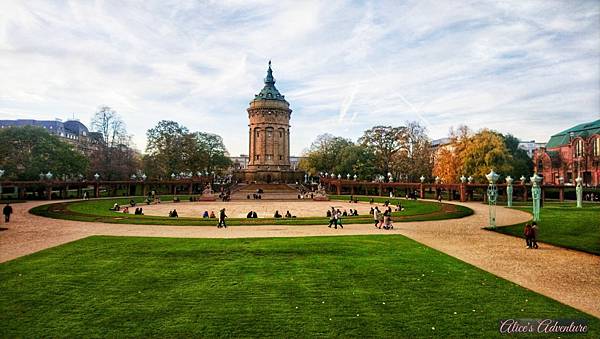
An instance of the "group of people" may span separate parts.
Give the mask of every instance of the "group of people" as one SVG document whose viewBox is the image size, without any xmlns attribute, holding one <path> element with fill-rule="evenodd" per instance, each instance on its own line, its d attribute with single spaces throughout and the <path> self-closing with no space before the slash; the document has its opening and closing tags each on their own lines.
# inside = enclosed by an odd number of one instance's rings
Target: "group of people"
<svg viewBox="0 0 600 339">
<path fill-rule="evenodd" d="M 338 226 L 343 229 L 342 218 L 343 215 L 340 209 L 336 209 L 333 207 L 331 207 L 331 210 L 328 210 L 327 214 L 329 218 L 329 223 L 328 227 L 331 228 L 333 225 L 336 230 Z"/>
<path fill-rule="evenodd" d="M 350 216 L 359 216 L 358 211 L 359 210 L 351 209 L 350 208 L 349 212 L 344 209 L 343 213 L 342 211 L 342 215 L 343 217 Z M 333 207 L 331 210 L 327 210 L 326 215 L 327 217 L 331 217 L 334 209 Z M 339 211 L 339 209 L 335 211 Z"/>
<path fill-rule="evenodd" d="M 178 218 L 178 214 L 176 210 L 176 209 L 171 210 L 173 211 L 169 211 L 169 217 Z"/>
<path fill-rule="evenodd" d="M 384 212 L 380 211 L 378 206 L 374 207 L 376 208 L 371 208 L 370 212 L 373 216 L 375 228 L 382 229 L 382 228 L 388 230 L 393 229 L 392 216 L 392 210 L 391 206 L 387 206 Z"/>
<path fill-rule="evenodd" d="M 214 218 L 212 219 L 216 218 L 216 216 L 214 212 L 215 211 L 211 211 L 209 216 L 209 212 L 208 211 L 204 211 L 203 215 L 201 216 L 204 218 Z"/>
<path fill-rule="evenodd" d="M 257 200 L 258 200 L 262 199 L 262 195 L 258 193 L 253 193 L 252 198 L 252 199 Z M 250 199 L 250 195 L 248 193 L 247 197 L 248 201 Z"/>
<path fill-rule="evenodd" d="M 257 213 L 254 211 L 249 211 L 247 215 L 247 218 L 258 218 Z"/>
<path fill-rule="evenodd" d="M 296 218 L 296 216 L 292 215 L 288 209 L 283 217 L 286 218 Z M 274 214 L 274 218 L 282 218 L 282 216 L 278 210 L 276 210 Z"/>
<path fill-rule="evenodd" d="M 537 243 L 538 229 L 537 222 L 533 221 L 533 222 L 525 224 L 524 233 L 524 234 L 526 241 L 526 248 L 531 249 L 531 248 L 536 249 L 539 247 Z"/>
</svg>

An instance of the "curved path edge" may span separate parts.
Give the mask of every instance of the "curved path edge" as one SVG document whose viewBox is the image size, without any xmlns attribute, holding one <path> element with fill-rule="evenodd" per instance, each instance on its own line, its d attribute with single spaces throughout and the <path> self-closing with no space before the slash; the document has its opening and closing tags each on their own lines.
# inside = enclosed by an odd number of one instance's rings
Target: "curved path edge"
<svg viewBox="0 0 600 339">
<path fill-rule="evenodd" d="M 334 230 L 322 225 L 306 226 L 273 225 L 251 226 L 235 226 L 224 229 L 201 226 L 168 226 L 115 224 L 73 221 L 45 218 L 28 213 L 29 209 L 49 202 L 27 202 L 13 205 L 16 211 L 10 223 L 0 225 L 9 229 L 0 232 L 0 263 L 42 250 L 94 235 L 164 237 L 199 238 L 297 237 L 387 234 L 400 234 L 527 288 L 600 318 L 600 256 L 544 244 L 537 250 L 526 249 L 522 239 L 482 229 L 487 223 L 487 205 L 479 203 L 455 203 L 471 208 L 475 214 L 459 219 L 395 223 L 395 230 L 387 231 L 376 229 L 370 224 L 345 225 L 343 229 Z M 529 213 L 497 206 L 497 225 L 509 225 L 530 220 Z"/>
</svg>

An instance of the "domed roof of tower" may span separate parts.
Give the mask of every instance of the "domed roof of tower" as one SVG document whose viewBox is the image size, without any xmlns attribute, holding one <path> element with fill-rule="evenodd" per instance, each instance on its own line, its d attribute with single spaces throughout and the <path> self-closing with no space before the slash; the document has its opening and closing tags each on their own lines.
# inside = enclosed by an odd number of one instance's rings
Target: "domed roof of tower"
<svg viewBox="0 0 600 339">
<path fill-rule="evenodd" d="M 265 85 L 260 93 L 256 94 L 254 100 L 277 100 L 287 102 L 285 99 L 285 96 L 280 93 L 275 86 L 275 80 L 273 76 L 273 72 L 271 68 L 271 61 L 269 61 L 268 65 L 267 75 L 264 81 Z"/>
</svg>

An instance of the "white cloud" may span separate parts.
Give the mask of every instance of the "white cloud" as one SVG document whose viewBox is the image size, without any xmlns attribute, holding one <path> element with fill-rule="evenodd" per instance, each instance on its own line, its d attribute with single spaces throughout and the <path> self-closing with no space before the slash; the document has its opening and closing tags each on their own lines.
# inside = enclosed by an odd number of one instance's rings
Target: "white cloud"
<svg viewBox="0 0 600 339">
<path fill-rule="evenodd" d="M 546 140 L 551 134 L 580 122 L 598 119 L 600 110 L 600 23 L 600 3 L 591 1 L 487 1 L 473 3 L 469 1 L 391 1 L 387 2 L 315 1 L 290 2 L 284 1 L 90 1 L 0 1 L 0 119 L 29 118 L 45 119 L 77 117 L 87 124 L 98 105 L 109 105 L 122 114 L 140 149 L 145 145 L 145 131 L 162 119 L 173 119 L 192 129 L 222 134 L 231 154 L 247 153 L 247 104 L 262 86 L 267 60 L 272 59 L 277 85 L 292 105 L 292 153 L 300 153 L 318 134 L 328 132 L 354 138 L 375 124 L 401 124 L 406 120 L 425 120 L 432 138 L 444 137 L 449 127 L 465 123 L 474 128 L 489 127 L 527 139 Z"/>
</svg>

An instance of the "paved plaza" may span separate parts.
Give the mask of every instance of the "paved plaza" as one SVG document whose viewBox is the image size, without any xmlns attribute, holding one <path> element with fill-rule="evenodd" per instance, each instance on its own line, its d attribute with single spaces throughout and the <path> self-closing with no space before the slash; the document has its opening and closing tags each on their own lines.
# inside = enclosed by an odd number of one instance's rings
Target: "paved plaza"
<svg viewBox="0 0 600 339">
<path fill-rule="evenodd" d="M 221 202 L 182 202 L 175 204 L 166 204 L 140 205 L 144 210 L 144 215 L 163 216 L 168 216 L 170 210 L 176 209 L 180 217 L 201 217 L 205 211 L 218 213 L 221 208 L 225 207 L 227 216 L 231 218 L 246 218 L 249 211 L 256 211 L 258 218 L 269 218 L 273 217 L 276 210 L 283 216 L 288 210 L 293 216 L 300 217 L 325 217 L 327 211 L 333 207 L 342 211 L 347 210 L 354 209 L 358 210 L 359 215 L 368 215 L 370 209 L 373 205 L 366 203 L 353 203 L 337 201 L 324 201 L 320 202 L 309 200 L 291 200 L 284 201 L 262 200 L 247 200 L 245 201 L 233 201 L 225 203 Z M 130 214 L 133 214 L 135 209 L 130 209 Z"/>
<path fill-rule="evenodd" d="M 200 238 L 288 237 L 387 234 L 401 234 L 527 288 L 550 297 L 600 318 L 600 257 L 585 253 L 543 244 L 539 250 L 526 250 L 522 239 L 480 229 L 487 223 L 487 205 L 479 203 L 460 203 L 474 210 L 475 214 L 461 219 L 433 221 L 396 223 L 395 229 L 390 231 L 376 229 L 370 224 L 345 225 L 344 229 L 329 229 L 325 225 L 303 226 L 235 226 L 224 229 L 213 227 L 187 226 L 164 226 L 91 223 L 43 218 L 28 213 L 28 209 L 48 202 L 29 202 L 14 205 L 16 212 L 6 230 L 0 232 L 0 263 L 51 247 L 94 235 Z M 342 202 L 273 202 L 236 201 L 225 203 L 209 203 L 216 208 L 224 205 L 234 213 L 252 208 L 259 211 L 266 206 L 296 206 L 295 213 L 321 214 L 330 206 L 347 206 Z M 498 225 L 507 225 L 530 220 L 530 214 L 498 206 L 497 215 Z M 186 204 L 163 203 L 157 208 L 167 210 L 174 207 L 180 208 Z M 347 204 L 353 206 L 359 206 L 359 211 L 370 208 L 368 204 Z"/>
</svg>

